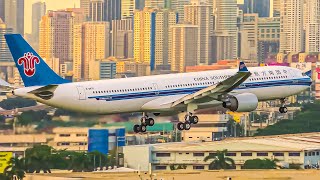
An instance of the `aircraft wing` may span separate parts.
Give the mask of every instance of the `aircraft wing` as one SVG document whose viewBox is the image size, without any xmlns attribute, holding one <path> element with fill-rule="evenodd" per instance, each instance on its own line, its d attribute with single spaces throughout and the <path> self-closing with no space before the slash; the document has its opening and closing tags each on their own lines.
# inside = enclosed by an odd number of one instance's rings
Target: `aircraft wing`
<svg viewBox="0 0 320 180">
<path fill-rule="evenodd" d="M 236 88 L 248 78 L 251 74 L 243 62 L 240 62 L 239 67 L 239 71 L 234 75 L 221 82 L 203 89 L 189 95 L 187 95 L 178 100 L 174 101 L 170 107 L 174 107 L 180 104 L 199 103 L 203 103 L 208 102 L 214 100 L 218 100 L 218 96 L 226 94 Z"/>
</svg>

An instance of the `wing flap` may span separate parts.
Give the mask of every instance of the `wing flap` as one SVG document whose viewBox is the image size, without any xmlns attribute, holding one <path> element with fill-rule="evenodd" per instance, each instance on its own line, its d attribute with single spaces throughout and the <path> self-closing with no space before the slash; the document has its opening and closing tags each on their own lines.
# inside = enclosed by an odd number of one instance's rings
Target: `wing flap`
<svg viewBox="0 0 320 180">
<path fill-rule="evenodd" d="M 196 103 L 202 103 L 218 99 L 219 95 L 226 94 L 230 92 L 237 87 L 247 79 L 251 74 L 247 69 L 244 63 L 240 61 L 239 70 L 235 75 L 234 75 L 221 82 L 203 89 L 196 92 L 192 94 L 184 96 L 184 97 L 174 102 L 173 102 L 171 107 L 174 107 L 182 103 L 187 104 L 195 102 Z"/>
</svg>

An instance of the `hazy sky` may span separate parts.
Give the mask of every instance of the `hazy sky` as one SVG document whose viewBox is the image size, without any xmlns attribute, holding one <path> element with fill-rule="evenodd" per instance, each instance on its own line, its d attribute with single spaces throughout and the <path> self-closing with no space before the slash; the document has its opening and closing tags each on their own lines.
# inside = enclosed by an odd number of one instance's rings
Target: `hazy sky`
<svg viewBox="0 0 320 180">
<path fill-rule="evenodd" d="M 80 7 L 80 0 L 25 0 L 25 33 L 31 33 L 32 29 L 32 5 L 33 3 L 41 1 L 42 2 L 46 2 L 47 8 L 47 10 L 53 10 L 69 8 L 76 7 Z"/>
</svg>

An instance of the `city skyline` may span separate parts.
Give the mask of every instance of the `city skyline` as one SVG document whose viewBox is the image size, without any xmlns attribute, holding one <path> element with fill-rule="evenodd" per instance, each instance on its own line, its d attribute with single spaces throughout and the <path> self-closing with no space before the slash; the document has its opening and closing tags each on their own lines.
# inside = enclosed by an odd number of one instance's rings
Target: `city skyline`
<svg viewBox="0 0 320 180">
<path fill-rule="evenodd" d="M 50 10 L 57 10 L 69 8 L 73 8 L 74 7 L 79 8 L 80 6 L 80 0 L 25 0 L 25 7 L 24 9 L 25 13 L 25 17 L 24 21 L 25 27 L 24 29 L 25 33 L 30 34 L 31 34 L 32 30 L 32 5 L 40 1 L 41 2 L 45 2 L 47 11 Z"/>
</svg>

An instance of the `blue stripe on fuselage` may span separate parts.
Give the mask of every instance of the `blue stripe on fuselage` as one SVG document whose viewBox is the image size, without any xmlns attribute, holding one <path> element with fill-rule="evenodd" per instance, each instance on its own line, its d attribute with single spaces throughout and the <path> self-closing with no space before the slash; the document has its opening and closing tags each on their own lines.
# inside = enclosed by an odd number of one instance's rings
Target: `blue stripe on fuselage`
<svg viewBox="0 0 320 180">
<path fill-rule="evenodd" d="M 191 94 L 196 92 L 209 86 L 201 86 L 199 87 L 182 88 L 176 89 L 172 89 L 160 90 L 156 91 L 154 90 L 150 91 L 138 92 L 119 94 L 111 94 L 99 96 L 93 96 L 87 98 L 94 98 L 98 100 L 112 101 L 121 100 L 133 99 L 151 97 L 156 97 L 174 95 Z M 282 80 L 273 81 L 257 82 L 244 83 L 234 90 L 239 90 L 257 88 L 262 88 L 278 86 L 298 85 L 303 86 L 310 86 L 312 82 L 311 82 L 309 78 L 300 78 L 302 79 Z"/>
</svg>

